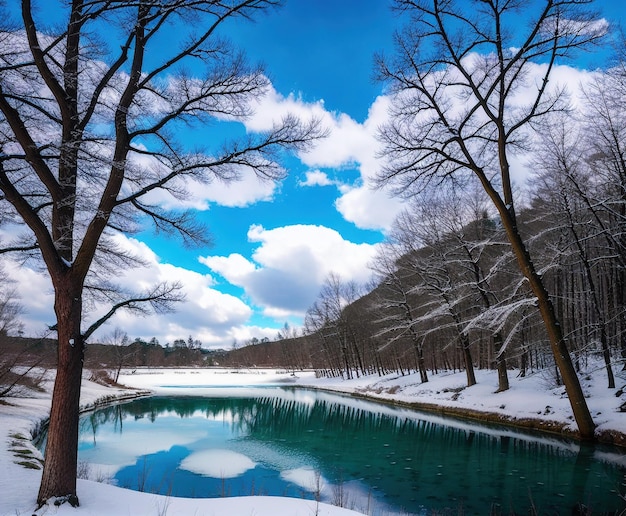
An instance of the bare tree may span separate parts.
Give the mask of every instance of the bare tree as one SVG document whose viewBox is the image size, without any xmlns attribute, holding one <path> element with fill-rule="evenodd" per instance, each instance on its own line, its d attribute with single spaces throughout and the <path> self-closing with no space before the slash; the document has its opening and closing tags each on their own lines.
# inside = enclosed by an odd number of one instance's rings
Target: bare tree
<svg viewBox="0 0 626 516">
<path fill-rule="evenodd" d="M 21 333 L 23 326 L 20 316 L 24 313 L 24 308 L 19 299 L 15 284 L 2 268 L 0 268 L 0 338 L 15 333 Z"/>
<path fill-rule="evenodd" d="M 535 123 L 550 114 L 568 108 L 565 88 L 549 84 L 556 61 L 570 57 L 578 49 L 587 48 L 601 39 L 606 32 L 606 26 L 587 10 L 588 0 L 539 0 L 531 2 L 487 0 L 472 2 L 472 6 L 453 0 L 395 0 L 396 7 L 410 16 L 411 24 L 396 37 L 397 51 L 395 60 L 378 59 L 381 79 L 391 82 L 394 94 L 389 121 L 379 132 L 386 164 L 377 179 L 380 186 L 393 186 L 398 194 L 409 196 L 428 187 L 450 181 L 462 184 L 470 175 L 477 178 L 496 209 L 519 266 L 534 295 L 548 334 L 554 358 L 562 376 L 581 438 L 590 440 L 594 438 L 594 425 L 549 294 L 517 226 L 511 167 L 511 156 L 526 149 L 529 135 Z M 518 31 L 520 19 L 528 20 Z"/>
<path fill-rule="evenodd" d="M 376 323 L 381 326 L 376 336 L 386 339 L 378 350 L 381 351 L 403 338 L 408 337 L 413 347 L 417 361 L 418 369 L 422 383 L 428 382 L 428 378 L 424 354 L 424 348 L 425 336 L 419 327 L 420 320 L 418 306 L 424 301 L 415 297 L 411 292 L 414 287 L 415 274 L 412 269 L 403 265 L 403 256 L 406 251 L 406 247 L 390 241 L 386 245 L 381 246 L 370 267 L 377 276 L 377 288 L 373 291 L 374 297 L 369 307 L 375 315 Z"/>
<path fill-rule="evenodd" d="M 617 64 L 605 74 L 597 77 L 585 90 L 584 134 L 588 151 L 587 160 L 594 176 L 601 187 L 598 192 L 598 196 L 590 199 L 584 191 L 579 191 L 593 217 L 594 223 L 601 228 L 608 252 L 615 257 L 618 266 L 614 270 L 616 287 L 615 292 L 621 343 L 621 358 L 623 362 L 623 369 L 626 370 L 626 40 L 622 40 Z"/>
<path fill-rule="evenodd" d="M 43 356 L 34 356 L 30 347 L 23 342 L 16 343 L 12 342 L 11 336 L 21 332 L 22 324 L 20 316 L 23 312 L 23 307 L 19 299 L 14 283 L 5 271 L 0 268 L 0 398 L 18 395 L 23 387 L 30 388 L 37 387 L 45 373 L 45 369 L 35 376 L 32 372 L 45 360 Z"/>
<path fill-rule="evenodd" d="M 497 225 L 488 215 L 481 200 L 482 192 L 443 190 L 425 195 L 413 199 L 408 208 L 395 222 L 391 235 L 400 246 L 405 258 L 398 260 L 398 265 L 411 269 L 414 280 L 420 278 L 413 288 L 424 291 L 425 296 L 433 302 L 432 313 L 440 313 L 441 306 L 447 306 L 446 313 L 454 321 L 454 333 L 463 344 L 461 348 L 467 365 L 468 383 L 472 384 L 475 380 L 471 370 L 469 334 L 482 329 L 492 336 L 487 352 L 481 352 L 481 357 L 488 357 L 497 367 L 499 382 L 498 391 L 508 390 L 508 378 L 506 361 L 504 357 L 508 341 L 503 334 L 503 322 L 514 310 L 511 306 L 517 302 L 510 285 L 501 278 L 508 273 L 506 247 Z M 482 338 L 477 338 L 482 351 L 484 347 Z M 423 300 L 413 300 L 424 307 Z M 429 318 L 426 312 L 421 318 Z M 435 299 L 439 299 L 440 307 Z"/>
<path fill-rule="evenodd" d="M 540 171 L 536 178 L 535 191 L 540 197 L 540 205 L 544 207 L 541 214 L 549 223 L 544 233 L 551 232 L 555 234 L 551 248 L 557 256 L 548 259 L 548 264 L 562 264 L 567 260 L 569 269 L 582 278 L 582 288 L 576 290 L 576 297 L 585 299 L 585 308 L 576 310 L 578 316 L 575 324 L 583 331 L 586 346 L 595 335 L 600 344 L 607 374 L 609 388 L 615 388 L 615 380 L 612 368 L 609 341 L 608 308 L 601 288 L 604 281 L 598 276 L 598 270 L 607 260 L 612 261 L 620 254 L 616 249 L 607 248 L 602 235 L 607 231 L 613 239 L 616 235 L 615 228 L 607 228 L 607 218 L 587 209 L 590 206 L 603 204 L 594 193 L 599 185 L 592 177 L 585 159 L 584 145 L 580 136 L 574 128 L 577 124 L 568 117 L 545 129 L 541 147 L 534 164 L 535 170 Z M 621 317 L 620 311 L 610 317 Z"/>
<path fill-rule="evenodd" d="M 362 353 L 355 338 L 354 326 L 355 322 L 346 311 L 346 307 L 358 299 L 362 294 L 360 287 L 353 282 L 345 282 L 335 273 L 330 273 L 323 285 L 317 299 L 307 312 L 305 319 L 305 326 L 309 332 L 316 332 L 320 333 L 332 368 L 343 375 L 343 369 L 346 378 L 352 378 L 354 373 L 364 372 L 365 368 L 362 358 Z"/>
<path fill-rule="evenodd" d="M 184 127 L 200 128 L 210 120 L 242 120 L 251 113 L 251 104 L 265 93 L 269 83 L 262 70 L 251 66 L 219 34 L 227 20 L 248 18 L 277 4 L 279 0 L 125 0 L 57 1 L 54 8 L 66 22 L 49 28 L 29 0 L 21 0 L 21 18 L 11 30 L 0 33 L 0 202 L 4 220 L 24 224 L 28 239 L 4 243 L 10 251 L 38 252 L 53 284 L 58 346 L 58 369 L 54 388 L 43 475 L 37 500 L 41 505 L 52 496 L 63 497 L 75 506 L 79 399 L 85 339 L 120 309 L 168 311 L 181 296 L 177 285 L 157 285 L 139 293 L 126 292 L 110 280 L 115 269 L 138 264 L 138 260 L 112 245 L 115 232 L 133 233 L 151 221 L 157 230 L 177 235 L 188 245 L 206 241 L 206 234 L 188 210 L 169 211 L 159 206 L 159 194 L 184 199 L 192 185 L 236 180 L 249 171 L 271 181 L 285 174 L 278 161 L 282 150 L 302 148 L 321 134 L 316 120 L 305 124 L 289 115 L 269 131 L 232 141 L 208 135 L 204 146 L 191 149 L 184 139 Z M 82 325 L 94 300 L 108 304 L 110 309 Z M 11 16 L 5 7 L 0 13 L 5 21 Z"/>
<path fill-rule="evenodd" d="M 129 349 L 130 340 L 126 332 L 116 327 L 109 336 L 105 339 L 105 343 L 111 346 L 113 367 L 114 367 L 113 381 L 117 383 L 122 368 L 127 365 L 129 360 L 134 355 L 135 349 Z"/>
<path fill-rule="evenodd" d="M 417 240 L 423 243 L 422 249 L 408 257 L 407 261 L 417 280 L 412 292 L 421 298 L 430 300 L 427 310 L 421 318 L 436 322 L 435 327 L 439 330 L 447 330 L 451 337 L 450 342 L 455 344 L 463 360 L 468 386 L 476 385 L 476 381 L 471 346 L 470 334 L 465 327 L 468 305 L 466 301 L 468 293 L 459 280 L 458 272 L 449 258 L 448 236 L 444 227 L 437 224 L 435 220 L 441 220 L 441 215 L 435 219 L 432 205 L 419 213 L 425 217 L 426 222 L 418 219 L 409 223 L 414 229 L 423 230 Z M 408 217 L 403 218 L 406 225 Z"/>
</svg>

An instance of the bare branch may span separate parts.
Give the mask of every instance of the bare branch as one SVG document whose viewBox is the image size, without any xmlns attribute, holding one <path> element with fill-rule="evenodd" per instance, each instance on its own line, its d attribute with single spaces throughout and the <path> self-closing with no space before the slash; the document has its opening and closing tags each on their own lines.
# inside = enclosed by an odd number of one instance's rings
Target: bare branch
<svg viewBox="0 0 626 516">
<path fill-rule="evenodd" d="M 182 286 L 178 283 L 169 284 L 165 283 L 156 286 L 144 293 L 131 298 L 125 299 L 113 305 L 107 313 L 91 324 L 83 334 L 83 338 L 86 340 L 99 328 L 120 310 L 127 310 L 140 315 L 147 315 L 147 311 L 144 305 L 148 305 L 157 313 L 166 313 L 172 311 L 174 304 L 183 300 L 185 296 L 180 293 Z"/>
</svg>

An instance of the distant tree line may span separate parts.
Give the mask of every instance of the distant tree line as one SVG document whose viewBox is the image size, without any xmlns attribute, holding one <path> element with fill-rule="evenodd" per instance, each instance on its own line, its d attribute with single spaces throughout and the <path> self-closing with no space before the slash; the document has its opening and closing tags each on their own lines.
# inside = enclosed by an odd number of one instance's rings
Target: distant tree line
<svg viewBox="0 0 626 516">
<path fill-rule="evenodd" d="M 117 382 L 121 369 L 125 368 L 146 367 L 192 367 L 217 365 L 217 358 L 224 352 L 208 350 L 202 347 L 202 342 L 190 335 L 187 339 L 180 338 L 173 341 L 172 345 L 168 342 L 163 347 L 155 336 L 148 341 L 138 338 L 131 340 L 123 330 L 116 328 L 111 334 L 102 339 L 103 343 L 91 343 L 85 366 L 94 369 L 107 369 L 112 371 L 112 379 Z"/>
<path fill-rule="evenodd" d="M 85 359 L 85 367 L 92 371 L 93 377 L 99 381 L 118 382 L 122 369 L 131 369 L 141 367 L 202 367 L 219 365 L 226 351 L 222 350 L 210 350 L 203 348 L 200 341 L 191 337 L 187 339 L 175 339 L 173 346 L 168 343 L 163 347 L 155 337 L 147 341 L 140 338 L 130 339 L 123 330 L 116 328 L 100 342 L 90 343 Z M 25 388 L 37 388 L 48 369 L 55 367 L 55 360 L 57 343 L 56 339 L 23 337 L 0 332 L 0 398 L 15 395 Z M 17 320 L 10 323 L 17 324 Z"/>
<path fill-rule="evenodd" d="M 350 378 L 358 375 L 419 372 L 422 382 L 428 381 L 428 374 L 446 370 L 467 372 L 467 385 L 475 384 L 474 368 L 498 370 L 499 390 L 507 390 L 509 370 L 514 367 L 521 376 L 538 370 L 551 369 L 556 383 L 561 383 L 536 302 L 515 261 L 497 217 L 489 213 L 488 204 L 475 189 L 421 197 L 396 220 L 392 233 L 372 264 L 377 281 L 366 290 L 331 273 L 305 317 L 305 335 L 245 346 L 227 353 L 223 364 L 246 366 L 281 366 L 294 369 L 315 368 L 322 375 Z M 518 213 L 518 226 L 529 242 L 529 250 L 552 296 L 578 371 L 590 357 L 599 357 L 603 362 L 609 387 L 615 387 L 615 371 L 624 370 L 626 362 L 626 302 L 625 298 L 626 223 L 626 163 L 578 159 L 576 165 L 566 163 L 565 156 L 586 150 L 577 139 L 562 156 L 544 154 L 542 164 L 538 162 L 529 204 Z M 556 175 L 550 169 L 559 163 L 572 169 Z"/>
</svg>

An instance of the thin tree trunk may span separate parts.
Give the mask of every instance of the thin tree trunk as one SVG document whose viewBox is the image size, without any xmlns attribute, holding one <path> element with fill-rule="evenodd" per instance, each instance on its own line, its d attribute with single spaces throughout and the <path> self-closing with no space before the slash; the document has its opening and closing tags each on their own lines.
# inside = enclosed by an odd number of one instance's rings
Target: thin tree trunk
<svg viewBox="0 0 626 516">
<path fill-rule="evenodd" d="M 418 351 L 418 371 L 419 369 L 420 379 L 421 383 L 427 383 L 428 381 L 427 369 L 426 368 L 424 355 L 422 346 Z"/>
<path fill-rule="evenodd" d="M 498 374 L 498 388 L 496 392 L 502 392 L 509 389 L 509 383 L 506 359 L 502 350 L 503 341 L 500 332 L 495 332 L 492 339 L 495 350 L 495 357 L 496 367 Z"/>
<path fill-rule="evenodd" d="M 617 272 L 617 301 L 619 313 L 620 314 L 618 326 L 620 338 L 619 337 L 620 347 L 620 354 L 623 364 L 622 371 L 626 371 L 626 306 L 624 289 L 626 286 L 626 272 L 620 267 Z"/>
<path fill-rule="evenodd" d="M 466 371 L 467 381 L 467 387 L 477 384 L 474 371 L 473 362 L 470 349 L 470 343 L 469 339 L 465 333 L 460 333 L 462 352 Z"/>
</svg>

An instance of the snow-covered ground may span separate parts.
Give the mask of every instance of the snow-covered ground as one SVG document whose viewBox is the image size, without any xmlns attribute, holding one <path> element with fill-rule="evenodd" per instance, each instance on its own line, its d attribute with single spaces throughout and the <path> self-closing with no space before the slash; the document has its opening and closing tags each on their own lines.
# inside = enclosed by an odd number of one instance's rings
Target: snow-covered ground
<svg viewBox="0 0 626 516">
<path fill-rule="evenodd" d="M 572 430 L 576 428 L 563 387 L 554 387 L 554 380 L 545 372 L 518 378 L 515 371 L 510 372 L 511 389 L 496 395 L 497 379 L 494 371 L 476 371 L 478 384 L 467 389 L 465 373 L 443 373 L 431 376 L 428 383 L 420 384 L 418 375 L 377 377 L 371 376 L 348 380 L 317 378 L 311 372 L 299 372 L 295 375 L 285 371 L 205 369 L 141 369 L 120 375 L 120 383 L 133 388 L 164 394 L 189 393 L 189 386 L 227 386 L 287 384 L 320 388 L 350 393 L 357 393 L 390 401 L 431 404 L 499 414 L 512 419 L 549 421 Z M 0 404 L 0 515 L 141 515 L 228 515 L 273 516 L 282 515 L 305 516 L 319 515 L 346 516 L 356 512 L 308 500 L 263 496 L 207 499 L 185 499 L 137 492 L 86 480 L 79 480 L 78 491 L 81 506 L 76 510 L 65 504 L 60 506 L 48 505 L 35 512 L 35 503 L 41 472 L 17 463 L 36 463 L 40 455 L 29 440 L 49 410 L 52 381 L 46 383 L 46 392 L 7 400 L 12 404 Z M 581 378 L 589 406 L 599 431 L 626 434 L 626 413 L 618 410 L 626 401 L 626 376 L 618 374 L 617 389 L 607 389 L 605 372 L 599 367 L 589 369 Z M 128 390 L 105 387 L 89 380 L 86 371 L 80 404 L 87 408 L 106 399 L 128 395 Z"/>
</svg>

